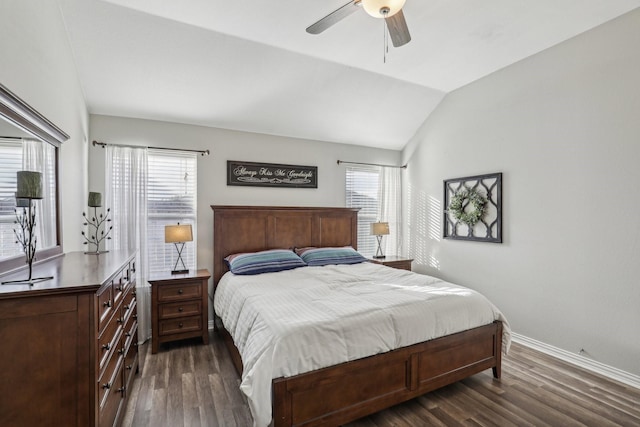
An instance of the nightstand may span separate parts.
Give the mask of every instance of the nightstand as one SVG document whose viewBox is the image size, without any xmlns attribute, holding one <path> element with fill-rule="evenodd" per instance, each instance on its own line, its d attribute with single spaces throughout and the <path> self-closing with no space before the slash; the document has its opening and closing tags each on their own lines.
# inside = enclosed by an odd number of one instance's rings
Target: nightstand
<svg viewBox="0 0 640 427">
<path fill-rule="evenodd" d="M 395 256 L 387 256 L 384 258 L 370 258 L 369 261 L 375 263 L 398 269 L 402 269 L 406 270 L 411 271 L 411 264 L 413 259 L 406 258 Z"/>
<path fill-rule="evenodd" d="M 152 354 L 157 353 L 160 344 L 183 339 L 197 337 L 202 337 L 203 343 L 207 345 L 209 341 L 208 326 L 208 280 L 211 276 L 208 270 L 203 269 L 183 274 L 167 274 L 153 277 L 148 280 L 151 286 Z"/>
</svg>

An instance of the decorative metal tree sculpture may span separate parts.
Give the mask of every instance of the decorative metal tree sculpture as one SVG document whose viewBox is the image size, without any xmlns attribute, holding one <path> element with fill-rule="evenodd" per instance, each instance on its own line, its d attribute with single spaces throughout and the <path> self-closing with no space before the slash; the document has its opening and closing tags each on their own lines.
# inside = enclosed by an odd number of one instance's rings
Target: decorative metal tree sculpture
<svg viewBox="0 0 640 427">
<path fill-rule="evenodd" d="M 100 251 L 100 244 L 105 239 L 109 240 L 112 238 L 108 235 L 114 227 L 108 224 L 112 221 L 109 217 L 110 211 L 108 207 L 104 216 L 101 212 L 98 216 L 97 208 L 102 206 L 101 203 L 101 193 L 93 192 L 89 192 L 88 203 L 89 208 L 93 208 L 94 212 L 93 216 L 88 216 L 84 211 L 82 214 L 85 220 L 83 225 L 88 226 L 88 232 L 82 231 L 82 235 L 85 239 L 84 245 L 95 245 L 95 251 L 89 251 L 84 253 L 98 255 L 109 251 Z"/>
</svg>

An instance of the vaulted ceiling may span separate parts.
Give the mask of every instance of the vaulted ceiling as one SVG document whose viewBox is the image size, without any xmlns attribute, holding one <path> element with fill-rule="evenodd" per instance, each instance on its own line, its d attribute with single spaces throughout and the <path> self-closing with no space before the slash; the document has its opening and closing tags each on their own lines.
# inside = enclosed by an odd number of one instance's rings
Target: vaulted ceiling
<svg viewBox="0 0 640 427">
<path fill-rule="evenodd" d="M 342 5 L 347 0 L 279 0 L 270 2 L 254 0 L 58 0 L 66 24 L 81 84 L 91 113 L 176 122 L 308 139 L 395 149 L 401 149 L 449 92 L 639 7 L 640 0 L 405 0 L 404 13 L 413 41 L 400 48 L 390 47 L 384 63 L 383 21 L 369 16 L 361 9 L 319 35 L 306 34 L 305 28 Z"/>
</svg>

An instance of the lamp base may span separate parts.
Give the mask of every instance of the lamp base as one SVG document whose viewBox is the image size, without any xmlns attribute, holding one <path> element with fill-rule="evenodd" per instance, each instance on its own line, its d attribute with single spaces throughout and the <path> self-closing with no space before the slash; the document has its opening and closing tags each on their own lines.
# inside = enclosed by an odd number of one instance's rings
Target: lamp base
<svg viewBox="0 0 640 427">
<path fill-rule="evenodd" d="M 171 273 L 172 275 L 179 274 L 188 274 L 189 272 L 189 270 L 187 269 L 183 270 L 172 270 Z"/>
<path fill-rule="evenodd" d="M 32 286 L 36 283 L 38 283 L 44 281 L 53 279 L 53 276 L 49 277 L 42 277 L 22 280 L 11 281 L 7 281 L 0 283 L 2 285 L 27 285 Z"/>
<path fill-rule="evenodd" d="M 384 259 L 387 257 L 384 255 L 376 255 L 372 257 L 375 259 Z"/>
</svg>

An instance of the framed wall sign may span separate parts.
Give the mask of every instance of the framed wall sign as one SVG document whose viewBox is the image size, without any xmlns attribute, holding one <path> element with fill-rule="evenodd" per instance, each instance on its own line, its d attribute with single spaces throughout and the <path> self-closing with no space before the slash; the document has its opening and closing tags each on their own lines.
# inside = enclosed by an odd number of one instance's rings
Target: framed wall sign
<svg viewBox="0 0 640 427">
<path fill-rule="evenodd" d="M 444 180 L 444 223 L 443 237 L 448 239 L 467 240 L 497 243 L 502 243 L 502 173 L 488 174 Z"/>
<path fill-rule="evenodd" d="M 227 163 L 227 185 L 242 186 L 277 187 L 310 188 L 317 188 L 317 166 L 311 166 L 290 165 L 234 161 L 229 160 Z"/>
</svg>

